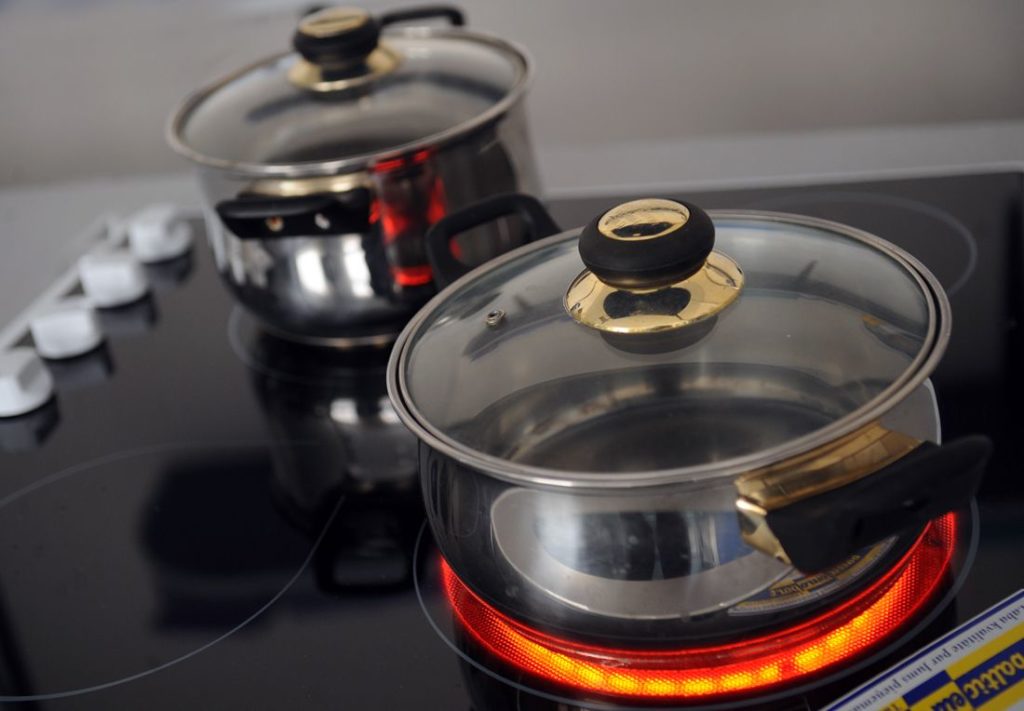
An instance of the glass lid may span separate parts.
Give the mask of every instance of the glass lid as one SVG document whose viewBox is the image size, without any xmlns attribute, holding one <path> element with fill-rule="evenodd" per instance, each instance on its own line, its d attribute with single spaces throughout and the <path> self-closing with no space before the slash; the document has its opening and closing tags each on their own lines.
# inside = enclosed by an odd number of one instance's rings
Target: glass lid
<svg viewBox="0 0 1024 711">
<path fill-rule="evenodd" d="M 667 200 L 639 200 L 611 209 L 583 228 L 529 245 L 474 271 L 435 298 L 405 330 L 392 361 L 392 386 L 419 434 L 461 459 L 476 458 L 514 478 L 525 471 L 533 480 L 600 482 L 626 473 L 639 482 L 741 472 L 798 453 L 876 419 L 926 377 L 941 355 L 949 330 L 948 305 L 934 278 L 915 260 L 884 241 L 842 225 L 800 216 L 751 212 L 704 212 L 694 205 Z"/>
<path fill-rule="evenodd" d="M 359 9 L 330 8 L 304 18 L 293 38 L 294 52 L 280 55 L 251 66 L 202 89 L 186 99 L 171 118 L 168 139 L 176 151 L 197 162 L 242 173 L 282 177 L 328 174 L 344 168 L 358 169 L 382 156 L 436 146 L 502 114 L 522 94 L 529 76 L 528 60 L 519 49 L 499 39 L 459 28 L 387 27 L 393 23 L 441 15 L 460 25 L 462 14 L 451 8 L 435 6 L 374 17 Z"/>
</svg>

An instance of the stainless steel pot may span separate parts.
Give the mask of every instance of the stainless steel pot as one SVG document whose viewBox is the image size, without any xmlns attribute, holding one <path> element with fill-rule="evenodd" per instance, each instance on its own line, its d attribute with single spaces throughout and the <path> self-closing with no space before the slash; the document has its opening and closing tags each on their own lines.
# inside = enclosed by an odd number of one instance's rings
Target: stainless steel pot
<svg viewBox="0 0 1024 711">
<path fill-rule="evenodd" d="M 936 279 L 914 258 L 878 238 L 845 226 L 812 218 L 763 212 L 704 212 L 692 204 L 656 199 L 635 201 L 610 209 L 582 229 L 549 236 L 464 275 L 445 250 L 458 231 L 514 209 L 506 197 L 443 219 L 427 237 L 435 266 L 456 279 L 403 330 L 389 362 L 388 386 L 397 414 L 420 438 L 420 469 L 429 521 L 440 550 L 460 580 L 490 605 L 532 626 L 573 636 L 638 645 L 692 643 L 805 616 L 891 568 L 929 522 L 970 502 L 990 451 L 988 440 L 974 436 L 939 445 L 938 411 L 927 379 L 943 354 L 951 330 L 949 305 Z M 818 577 L 841 582 L 781 606 L 756 606 L 758 615 L 735 611 L 778 581 L 828 569 L 842 572 Z"/>
<path fill-rule="evenodd" d="M 436 292 L 423 243 L 426 228 L 442 216 L 492 194 L 539 188 L 523 105 L 532 70 L 523 50 L 499 38 L 462 28 L 462 14 L 453 8 L 435 6 L 373 16 L 361 10 L 333 8 L 303 18 L 293 40 L 295 52 L 272 56 L 207 85 L 185 99 L 170 119 L 167 139 L 176 151 L 198 164 L 208 232 L 220 274 L 242 304 L 269 329 L 294 339 L 342 346 L 389 343 L 412 314 Z M 465 264 L 477 265 L 524 241 L 520 225 L 505 223 L 483 226 L 459 255 Z M 449 20 L 453 27 L 396 27 L 397 23 L 436 17 Z"/>
</svg>

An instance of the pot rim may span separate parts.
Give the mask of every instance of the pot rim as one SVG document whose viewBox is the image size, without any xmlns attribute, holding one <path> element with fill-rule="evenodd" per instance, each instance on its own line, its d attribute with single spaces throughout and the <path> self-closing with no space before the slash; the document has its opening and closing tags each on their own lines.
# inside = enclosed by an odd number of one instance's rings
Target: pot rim
<svg viewBox="0 0 1024 711">
<path fill-rule="evenodd" d="M 817 430 L 761 451 L 710 463 L 667 469 L 630 472 L 623 476 L 609 476 L 609 472 L 569 471 L 516 463 L 468 447 L 439 430 L 404 396 L 408 388 L 404 374 L 411 337 L 428 317 L 458 289 L 490 270 L 555 243 L 576 238 L 581 228 L 572 229 L 513 250 L 474 269 L 442 290 L 410 320 L 396 341 L 387 367 L 387 391 L 398 417 L 425 444 L 467 466 L 501 480 L 540 488 L 605 490 L 682 484 L 732 477 L 804 454 L 856 431 L 883 416 L 923 383 L 935 369 L 945 352 L 951 333 L 951 308 L 947 296 L 937 279 L 922 263 L 902 249 L 870 233 L 833 221 L 781 212 L 753 210 L 708 210 L 710 217 L 720 219 L 758 219 L 834 231 L 872 247 L 899 263 L 916 282 L 927 300 L 928 328 L 924 345 L 904 372 L 879 394 L 853 411 Z"/>
<path fill-rule="evenodd" d="M 216 92 L 245 74 L 291 55 L 293 51 L 280 52 L 246 65 L 191 92 L 177 104 L 167 121 L 165 128 L 165 140 L 176 153 L 203 167 L 216 169 L 241 177 L 276 178 L 299 178 L 327 176 L 366 170 L 378 162 L 399 158 L 426 148 L 446 146 L 485 126 L 497 122 L 521 101 L 534 79 L 534 63 L 528 52 L 519 44 L 486 32 L 453 28 L 407 27 L 388 30 L 384 37 L 391 36 L 470 39 L 507 52 L 518 60 L 522 68 L 522 74 L 503 98 L 480 114 L 435 134 L 385 150 L 330 160 L 289 163 L 262 163 L 232 160 L 210 156 L 195 149 L 184 139 L 183 130 L 186 122 L 198 105 Z"/>
</svg>

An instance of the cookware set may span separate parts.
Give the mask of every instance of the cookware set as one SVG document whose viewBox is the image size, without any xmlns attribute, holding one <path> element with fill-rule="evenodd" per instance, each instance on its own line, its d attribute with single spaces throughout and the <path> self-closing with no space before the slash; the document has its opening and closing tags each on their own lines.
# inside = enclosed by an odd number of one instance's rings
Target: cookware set
<svg viewBox="0 0 1024 711">
<path fill-rule="evenodd" d="M 169 122 L 170 145 L 197 164 L 211 244 L 222 279 L 265 329 L 289 339 L 338 348 L 392 347 L 386 385 L 397 417 L 418 440 L 419 474 L 431 532 L 448 566 L 473 593 L 513 619 L 578 638 L 657 646 L 745 632 L 743 619 L 715 616 L 790 577 L 863 560 L 896 559 L 931 521 L 968 503 L 977 487 L 992 445 L 980 436 L 943 442 L 930 376 L 943 356 L 952 328 L 949 303 L 936 278 L 914 257 L 882 239 L 845 225 L 797 215 L 739 210 L 706 212 L 690 202 L 651 196 L 611 206 L 581 228 L 562 231 L 533 194 L 540 193 L 522 101 L 533 70 L 524 52 L 508 41 L 465 28 L 461 11 L 431 6 L 374 16 L 360 10 L 329 8 L 301 19 L 291 52 L 270 57 L 202 88 L 184 101 Z"/>
</svg>

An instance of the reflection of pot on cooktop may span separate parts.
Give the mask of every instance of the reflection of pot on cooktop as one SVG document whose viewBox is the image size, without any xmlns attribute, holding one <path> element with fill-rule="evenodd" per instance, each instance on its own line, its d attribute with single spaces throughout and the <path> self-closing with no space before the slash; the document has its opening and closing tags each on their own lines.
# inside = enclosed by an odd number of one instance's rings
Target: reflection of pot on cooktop
<svg viewBox="0 0 1024 711">
<path fill-rule="evenodd" d="M 173 627 L 214 625 L 225 609 L 251 608 L 281 592 L 281 583 L 311 565 L 319 591 L 334 593 L 383 591 L 411 586 L 413 569 L 413 548 L 423 512 L 417 491 L 344 491 L 341 486 L 319 491 L 320 499 L 296 520 L 294 504 L 282 483 L 300 480 L 294 468 L 304 462 L 333 461 L 332 448 L 306 442 L 274 445 L 273 461 L 242 452 L 217 459 L 183 460 L 168 465 L 153 495 L 142 528 L 142 538 L 156 568 L 160 602 L 159 625 Z M 317 596 L 306 598 L 313 612 L 324 598 Z M 291 457 L 283 460 L 280 452 L 290 449 Z M 211 487 L 209 482 L 215 478 L 219 486 Z"/>
<path fill-rule="evenodd" d="M 244 317 L 236 314 L 229 334 L 234 348 L 249 367 L 253 387 L 273 435 L 272 446 L 280 465 L 275 474 L 275 496 L 291 522 L 304 529 L 318 529 L 339 494 L 405 497 L 418 492 L 415 438 L 399 421 L 386 394 L 385 369 L 388 352 L 374 349 L 357 352 L 294 344 L 265 333 Z M 290 444 L 317 442 L 315 449 Z"/>
</svg>

